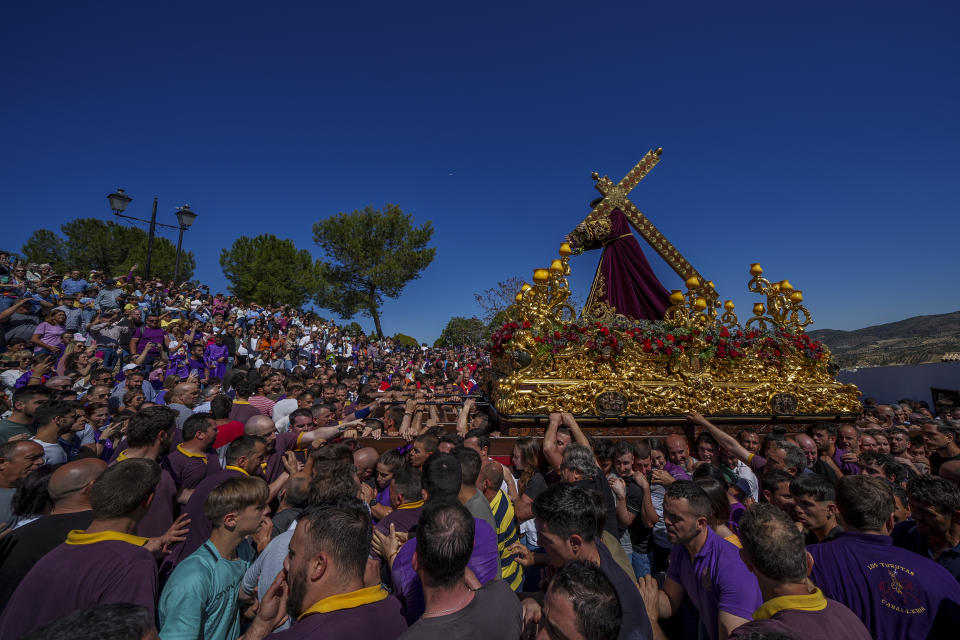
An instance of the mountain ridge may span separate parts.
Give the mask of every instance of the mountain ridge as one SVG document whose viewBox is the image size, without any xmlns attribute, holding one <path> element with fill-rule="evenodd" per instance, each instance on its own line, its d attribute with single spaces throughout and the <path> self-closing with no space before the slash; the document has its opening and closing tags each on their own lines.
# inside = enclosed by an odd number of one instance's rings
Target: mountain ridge
<svg viewBox="0 0 960 640">
<path fill-rule="evenodd" d="M 945 353 L 960 352 L 960 310 L 951 313 L 919 316 L 849 331 L 829 329 L 820 329 L 807 332 L 810 336 L 821 341 L 831 349 L 834 362 L 842 368 L 939 362 Z"/>
</svg>

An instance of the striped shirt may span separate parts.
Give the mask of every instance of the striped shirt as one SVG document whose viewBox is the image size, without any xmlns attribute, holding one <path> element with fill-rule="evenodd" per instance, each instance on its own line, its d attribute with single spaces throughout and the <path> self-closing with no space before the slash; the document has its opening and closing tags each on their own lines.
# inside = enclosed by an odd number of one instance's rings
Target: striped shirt
<svg viewBox="0 0 960 640">
<path fill-rule="evenodd" d="M 249 404 L 256 408 L 262 415 L 268 416 L 272 416 L 272 411 L 276 403 L 265 396 L 253 395 L 248 398 Z"/>
<path fill-rule="evenodd" d="M 523 569 L 509 550 L 510 546 L 519 541 L 519 533 L 514 508 L 510 500 L 502 490 L 498 490 L 490 504 L 496 526 L 497 541 L 500 557 L 501 577 L 514 591 L 518 591 L 523 583 Z"/>
</svg>

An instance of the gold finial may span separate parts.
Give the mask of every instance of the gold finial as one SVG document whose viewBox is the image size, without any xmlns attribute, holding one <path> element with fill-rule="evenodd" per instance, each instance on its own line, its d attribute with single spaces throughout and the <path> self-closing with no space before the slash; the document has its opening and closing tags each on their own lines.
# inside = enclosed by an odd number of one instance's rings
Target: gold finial
<svg viewBox="0 0 960 640">
<path fill-rule="evenodd" d="M 600 177 L 597 171 L 593 171 L 591 175 L 591 176 L 594 181 L 598 181 Z"/>
<path fill-rule="evenodd" d="M 660 156 L 661 154 L 662 156 L 663 151 L 662 147 L 658 147 L 655 151 L 656 155 Z"/>
</svg>

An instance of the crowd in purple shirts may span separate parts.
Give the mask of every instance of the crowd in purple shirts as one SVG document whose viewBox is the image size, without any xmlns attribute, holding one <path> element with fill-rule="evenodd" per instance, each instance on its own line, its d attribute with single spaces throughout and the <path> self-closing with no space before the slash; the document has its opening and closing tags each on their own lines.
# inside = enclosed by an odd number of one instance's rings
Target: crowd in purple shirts
<svg viewBox="0 0 960 640">
<path fill-rule="evenodd" d="M 875 638 L 952 638 L 960 611 L 960 410 L 906 399 L 887 405 L 865 398 L 863 413 L 854 423 L 815 422 L 791 431 L 766 425 L 724 431 L 699 414 L 689 415 L 692 431 L 651 439 L 591 437 L 570 414 L 550 413 L 543 436 L 515 438 L 510 456 L 497 456 L 499 431 L 482 398 L 489 359 L 482 348 L 429 348 L 349 336 L 332 323 L 280 306 L 259 307 L 193 287 L 75 272 L 60 280 L 50 270 L 33 280 L 13 272 L 4 289 L 2 371 L 6 409 L 0 433 L 0 638 L 279 638 L 672 638 Z M 391 435 L 407 441 L 399 448 L 376 442 Z"/>
</svg>

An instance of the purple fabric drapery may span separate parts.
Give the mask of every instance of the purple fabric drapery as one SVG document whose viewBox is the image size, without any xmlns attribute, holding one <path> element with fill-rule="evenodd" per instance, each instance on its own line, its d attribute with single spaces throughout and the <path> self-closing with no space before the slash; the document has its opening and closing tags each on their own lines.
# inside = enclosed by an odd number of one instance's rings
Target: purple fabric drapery
<svg viewBox="0 0 960 640">
<path fill-rule="evenodd" d="M 611 213 L 611 233 L 601 254 L 599 274 L 604 278 L 604 295 L 596 298 L 616 309 L 617 313 L 637 319 L 662 320 L 669 303 L 669 293 L 658 280 L 647 260 L 638 242 L 632 233 L 627 219 L 618 208 Z"/>
</svg>

